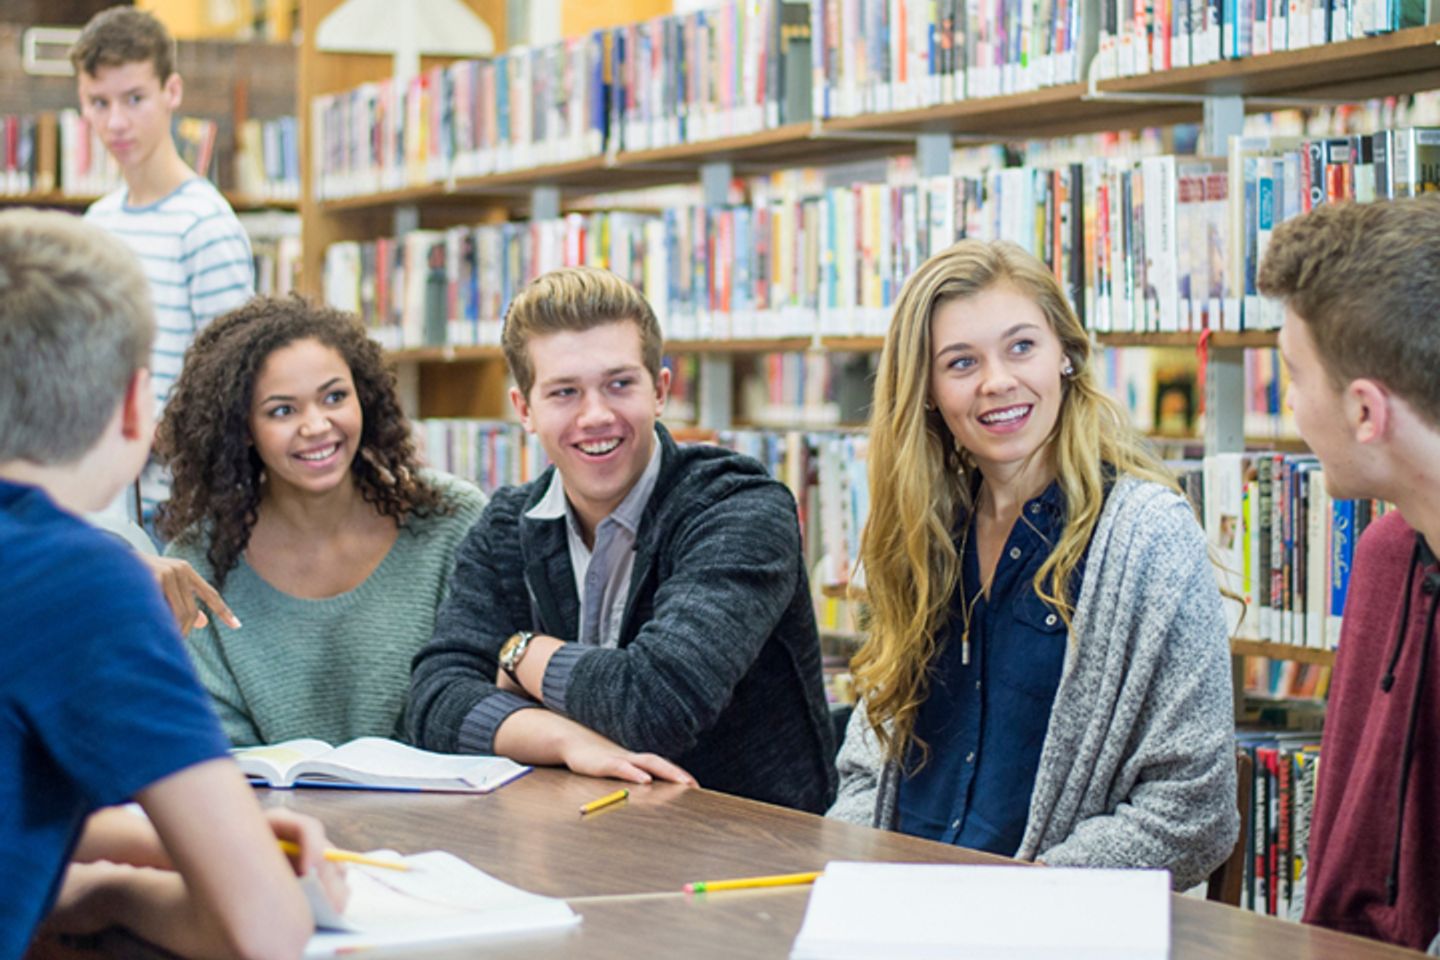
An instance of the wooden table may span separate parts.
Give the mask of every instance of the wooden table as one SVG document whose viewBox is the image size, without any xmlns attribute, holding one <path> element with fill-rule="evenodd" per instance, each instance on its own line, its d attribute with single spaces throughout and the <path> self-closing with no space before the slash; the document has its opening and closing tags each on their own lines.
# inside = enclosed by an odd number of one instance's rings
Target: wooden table
<svg viewBox="0 0 1440 960">
<path fill-rule="evenodd" d="M 533 892 L 567 898 L 584 920 L 574 931 L 484 944 L 483 955 L 496 958 L 787 957 L 807 906 L 808 887 L 687 896 L 679 891 L 685 882 L 820 869 L 830 860 L 883 860 L 917 862 L 1001 863 L 1005 860 L 936 843 L 837 822 L 714 793 L 665 785 L 632 788 L 629 801 L 581 818 L 579 805 L 614 790 L 617 785 L 555 770 L 538 770 L 488 796 L 422 795 L 349 791 L 274 791 L 262 795 L 265 804 L 286 806 L 324 819 L 334 844 L 352 849 L 395 848 L 406 854 L 434 848 L 451 851 L 499 878 Z M 1354 960 L 1417 957 L 1416 953 L 1324 930 L 1276 920 L 1188 897 L 1172 900 L 1173 960 L 1230 960 L 1237 957 Z M 426 957 L 473 956 L 481 948 L 474 945 L 428 951 Z"/>
</svg>

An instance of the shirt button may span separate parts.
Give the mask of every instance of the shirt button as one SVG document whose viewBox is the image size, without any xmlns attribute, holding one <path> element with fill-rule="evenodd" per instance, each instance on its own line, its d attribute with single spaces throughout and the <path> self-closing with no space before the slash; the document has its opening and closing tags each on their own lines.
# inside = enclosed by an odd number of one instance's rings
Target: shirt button
<svg viewBox="0 0 1440 960">
<path fill-rule="evenodd" d="M 978 690 L 982 689 L 981 688 L 981 681 L 977 680 L 975 684 L 975 688 Z"/>
<path fill-rule="evenodd" d="M 961 826 L 962 821 L 960 819 L 956 819 L 952 825 L 952 829 L 959 830 Z"/>
<path fill-rule="evenodd" d="M 972 750 L 972 752 L 968 753 L 966 757 L 966 763 L 969 764 L 973 763 L 975 758 L 975 754 Z"/>
<path fill-rule="evenodd" d="M 1046 617 L 1045 622 L 1047 626 L 1053 626 L 1057 619 L 1056 615 L 1052 613 Z"/>
<path fill-rule="evenodd" d="M 1040 505 L 1037 503 L 1032 503 L 1029 509 L 1032 515 L 1040 513 Z"/>
<path fill-rule="evenodd" d="M 1010 558 L 1016 560 L 1020 559 L 1022 552 L 1019 547 L 1013 547 L 1010 551 Z"/>
</svg>

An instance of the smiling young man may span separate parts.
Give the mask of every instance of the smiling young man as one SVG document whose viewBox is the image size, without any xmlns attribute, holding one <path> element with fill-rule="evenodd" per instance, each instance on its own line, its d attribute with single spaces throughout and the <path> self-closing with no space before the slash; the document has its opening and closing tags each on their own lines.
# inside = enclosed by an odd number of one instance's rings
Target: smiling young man
<svg viewBox="0 0 1440 960">
<path fill-rule="evenodd" d="M 1292 379 L 1287 398 L 1299 431 L 1323 464 L 1326 489 L 1335 498 L 1376 498 L 1399 507 L 1368 526 L 1356 548 L 1326 719 L 1314 816 L 1305 921 L 1433 952 L 1440 947 L 1440 661 L 1435 649 L 1440 576 L 1434 549 L 1440 542 L 1440 212 L 1440 197 L 1380 203 L 1326 206 L 1277 228 L 1258 277 L 1261 291 L 1286 305 L 1279 346 Z"/>
<path fill-rule="evenodd" d="M 158 329 L 150 360 L 157 417 L 179 373 L 184 354 L 199 330 L 215 317 L 247 301 L 254 291 L 252 254 L 247 235 L 223 196 L 180 158 L 171 135 L 171 121 L 182 100 L 182 82 L 175 70 L 175 44 L 163 25 L 149 13 L 127 6 L 103 10 L 88 22 L 69 55 L 77 73 L 80 109 L 118 164 L 125 183 L 89 207 L 85 217 L 123 240 L 138 255 L 150 287 Z M 152 462 L 141 477 L 142 514 L 148 517 L 169 492 L 168 476 Z"/>
<path fill-rule="evenodd" d="M 503 754 L 527 763 L 564 765 L 580 773 L 646 782 L 656 777 L 811 811 L 822 811 L 834 794 L 833 734 L 821 683 L 819 648 L 793 497 L 754 460 L 711 446 L 678 446 L 658 422 L 669 388 L 669 372 L 661 369 L 661 332 L 648 302 L 624 281 L 605 271 L 578 267 L 546 274 L 527 286 L 508 308 L 503 344 L 516 385 L 510 396 L 525 428 L 538 437 L 554 465 L 530 484 L 499 490 L 460 550 L 450 596 L 438 613 L 434 638 L 415 660 L 409 707 L 412 736 L 431 750 Z"/>
</svg>

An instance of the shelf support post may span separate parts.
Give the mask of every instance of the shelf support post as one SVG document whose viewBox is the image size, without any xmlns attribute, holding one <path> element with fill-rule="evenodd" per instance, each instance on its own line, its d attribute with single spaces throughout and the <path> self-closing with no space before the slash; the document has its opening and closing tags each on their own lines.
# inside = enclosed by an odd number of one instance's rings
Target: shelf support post
<svg viewBox="0 0 1440 960">
<path fill-rule="evenodd" d="M 1230 136 L 1242 136 L 1244 124 L 1244 99 L 1239 96 L 1206 96 L 1203 102 L 1203 151 L 1210 156 L 1228 156 Z"/>
<path fill-rule="evenodd" d="M 530 192 L 530 219 L 534 221 L 559 219 L 560 215 L 560 190 L 556 185 L 534 186 Z"/>
<path fill-rule="evenodd" d="M 697 420 L 700 427 L 719 431 L 730 428 L 733 420 L 733 362 L 731 356 L 706 353 L 700 359 Z M 699 169 L 704 203 L 709 206 L 723 205 L 728 201 L 729 189 L 734 173 L 732 164 L 726 161 L 704 163 Z"/>
<path fill-rule="evenodd" d="M 924 177 L 946 176 L 950 174 L 952 139 L 948 134 L 927 133 L 916 136 L 916 165 L 919 176 Z"/>
<path fill-rule="evenodd" d="M 1207 456 L 1219 453 L 1244 452 L 1245 382 L 1244 348 L 1236 347 L 1210 349 L 1205 374 L 1205 452 Z"/>
</svg>

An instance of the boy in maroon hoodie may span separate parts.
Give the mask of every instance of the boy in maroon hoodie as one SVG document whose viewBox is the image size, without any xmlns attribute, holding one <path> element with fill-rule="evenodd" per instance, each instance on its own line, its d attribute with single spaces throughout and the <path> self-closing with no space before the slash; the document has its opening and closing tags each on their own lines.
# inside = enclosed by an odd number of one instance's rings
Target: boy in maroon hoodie
<svg viewBox="0 0 1440 960">
<path fill-rule="evenodd" d="M 1323 206 L 1276 229 L 1260 272 L 1259 289 L 1286 305 L 1279 347 L 1292 379 L 1287 399 L 1299 431 L 1323 465 L 1326 488 L 1335 498 L 1378 498 L 1399 507 L 1370 525 L 1357 544 L 1327 714 L 1311 838 L 1305 921 L 1418 949 L 1440 949 L 1440 658 L 1435 648 L 1440 572 L 1432 547 L 1440 549 L 1440 197 Z"/>
</svg>

